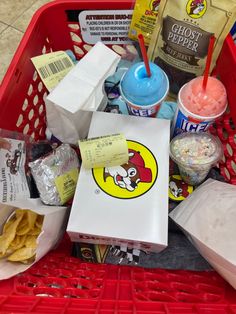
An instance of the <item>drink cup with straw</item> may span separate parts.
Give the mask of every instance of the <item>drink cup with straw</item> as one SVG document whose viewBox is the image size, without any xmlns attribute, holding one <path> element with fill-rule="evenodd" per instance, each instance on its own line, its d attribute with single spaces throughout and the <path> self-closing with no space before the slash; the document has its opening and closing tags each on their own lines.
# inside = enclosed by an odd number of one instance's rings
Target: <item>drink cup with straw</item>
<svg viewBox="0 0 236 314">
<path fill-rule="evenodd" d="M 203 132 L 207 130 L 211 124 L 225 112 L 227 105 L 227 96 L 225 87 L 218 79 L 209 75 L 210 66 L 214 47 L 215 37 L 211 36 L 209 43 L 208 52 L 204 74 L 204 76 L 200 76 L 185 84 L 180 90 L 178 94 L 178 106 L 172 126 L 171 131 L 172 138 L 173 137 L 182 132 Z"/>
<path fill-rule="evenodd" d="M 140 48 L 143 58 L 143 62 L 139 62 L 131 66 L 123 76 L 120 83 L 120 92 L 122 97 L 126 103 L 128 108 L 129 114 L 137 116 L 148 117 L 155 117 L 159 109 L 161 104 L 167 96 L 169 89 L 169 83 L 168 78 L 164 71 L 154 63 L 148 61 L 147 54 L 144 42 L 143 36 L 141 34 L 138 36 Z"/>
</svg>

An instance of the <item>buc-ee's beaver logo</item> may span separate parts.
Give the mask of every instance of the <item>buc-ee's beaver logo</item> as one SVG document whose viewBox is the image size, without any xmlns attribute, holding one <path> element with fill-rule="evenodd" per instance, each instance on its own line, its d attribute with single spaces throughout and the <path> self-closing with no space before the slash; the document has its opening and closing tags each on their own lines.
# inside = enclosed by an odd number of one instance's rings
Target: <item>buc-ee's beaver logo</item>
<svg viewBox="0 0 236 314">
<path fill-rule="evenodd" d="M 157 162 L 153 154 L 147 147 L 140 143 L 133 141 L 127 140 L 128 145 L 129 157 L 128 163 L 115 167 L 98 168 L 94 168 L 92 171 L 94 179 L 99 188 L 109 195 L 116 198 L 126 199 L 130 199 L 138 197 L 144 194 L 151 189 L 155 182 L 158 175 L 158 167 Z"/>
<path fill-rule="evenodd" d="M 200 18 L 201 17 L 205 14 L 207 8 L 207 4 L 206 0 L 190 0 L 187 2 L 187 6 L 186 9 L 187 13 L 191 18 L 196 19 Z"/>
<path fill-rule="evenodd" d="M 158 11 L 160 3 L 161 0 L 151 0 L 149 6 L 151 10 L 151 11 L 156 12 Z"/>
<path fill-rule="evenodd" d="M 181 201 L 188 197 L 187 196 L 193 192 L 193 186 L 191 186 L 186 183 L 182 180 L 181 176 L 177 175 L 171 175 L 169 179 L 169 198 L 172 200 L 177 201 Z"/>
</svg>

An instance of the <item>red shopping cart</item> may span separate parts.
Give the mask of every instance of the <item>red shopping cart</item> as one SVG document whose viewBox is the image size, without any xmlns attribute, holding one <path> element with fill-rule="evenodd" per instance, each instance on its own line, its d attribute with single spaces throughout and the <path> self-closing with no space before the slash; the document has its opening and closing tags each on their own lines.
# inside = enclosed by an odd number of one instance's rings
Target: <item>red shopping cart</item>
<svg viewBox="0 0 236 314">
<path fill-rule="evenodd" d="M 236 313 L 236 292 L 215 271 L 199 272 L 180 270 L 148 269 L 134 267 L 84 263 L 70 256 L 71 243 L 66 236 L 56 251 L 50 253 L 24 273 L 11 279 L 0 282 L 0 313 L 105 313 L 129 314 L 160 313 L 170 314 L 185 313 L 215 313 L 222 314 Z M 93 44 L 92 33 L 88 34 L 85 26 L 80 24 L 89 16 L 98 14 L 123 16 L 124 20 L 129 18 L 133 5 L 132 1 L 126 0 L 113 1 L 103 0 L 59 1 L 46 5 L 37 11 L 30 23 L 4 78 L 0 90 L 0 127 L 9 130 L 14 130 L 30 135 L 37 140 L 45 138 L 46 125 L 44 100 L 48 93 L 29 58 L 52 51 L 71 49 L 78 58 L 83 57 Z M 220 77 L 228 92 L 229 110 L 215 125 L 211 131 L 220 138 L 224 147 L 224 158 L 220 164 L 221 172 L 229 183 L 236 184 L 236 84 L 236 46 L 228 35 L 218 59 L 214 74 Z M 121 49 L 123 44 L 121 39 L 119 43 Z"/>
</svg>

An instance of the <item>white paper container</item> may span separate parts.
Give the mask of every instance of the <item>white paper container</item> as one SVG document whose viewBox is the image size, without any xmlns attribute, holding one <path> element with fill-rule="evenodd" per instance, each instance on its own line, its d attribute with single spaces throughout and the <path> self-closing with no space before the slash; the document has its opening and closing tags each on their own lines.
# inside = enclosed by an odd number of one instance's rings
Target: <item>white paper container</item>
<svg viewBox="0 0 236 314">
<path fill-rule="evenodd" d="M 134 191 L 130 192 L 125 188 L 122 188 L 114 183 L 114 177 L 121 181 L 113 172 L 113 178 L 111 169 L 107 173 L 102 167 L 95 171 L 84 169 L 82 164 L 69 220 L 67 231 L 72 241 L 79 242 L 87 242 L 97 244 L 128 245 L 128 247 L 157 252 L 161 251 L 167 246 L 168 228 L 168 184 L 169 162 L 169 120 L 149 119 L 131 116 L 114 114 L 94 111 L 88 137 L 94 137 L 117 133 L 123 133 L 128 141 L 128 146 L 138 147 L 141 156 L 135 155 L 136 159 L 130 159 L 138 170 L 140 182 L 136 184 L 139 186 Z M 120 174 L 120 168 L 116 171 Z"/>
<path fill-rule="evenodd" d="M 7 279 L 16 275 L 28 269 L 29 268 L 40 259 L 51 249 L 55 246 L 60 238 L 61 238 L 65 231 L 68 211 L 67 212 L 67 207 L 57 206 L 47 206 L 42 203 L 40 199 L 27 199 L 9 203 L 0 203 L 0 234 L 2 231 L 3 226 L 7 220 L 7 219 L 17 208 L 24 209 L 29 209 L 41 215 L 44 215 L 44 219 L 43 223 L 42 230 L 37 240 L 38 245 L 36 251 L 36 257 L 34 263 L 30 264 L 15 263 L 7 261 L 5 258 L 0 260 L 0 280 Z"/>
</svg>

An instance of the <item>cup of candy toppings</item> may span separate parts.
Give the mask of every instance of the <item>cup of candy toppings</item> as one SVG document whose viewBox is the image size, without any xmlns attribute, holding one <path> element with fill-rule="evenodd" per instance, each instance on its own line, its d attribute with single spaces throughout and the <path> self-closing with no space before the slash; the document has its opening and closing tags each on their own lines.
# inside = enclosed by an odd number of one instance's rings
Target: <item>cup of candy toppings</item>
<svg viewBox="0 0 236 314">
<path fill-rule="evenodd" d="M 223 154 L 223 150 L 222 145 L 219 139 L 212 135 L 206 132 L 199 133 L 184 133 L 180 134 L 173 138 L 170 144 L 170 156 L 173 161 L 177 164 L 179 168 L 180 174 L 183 180 L 190 185 L 198 185 L 203 182 L 212 167 L 222 158 Z"/>
</svg>

